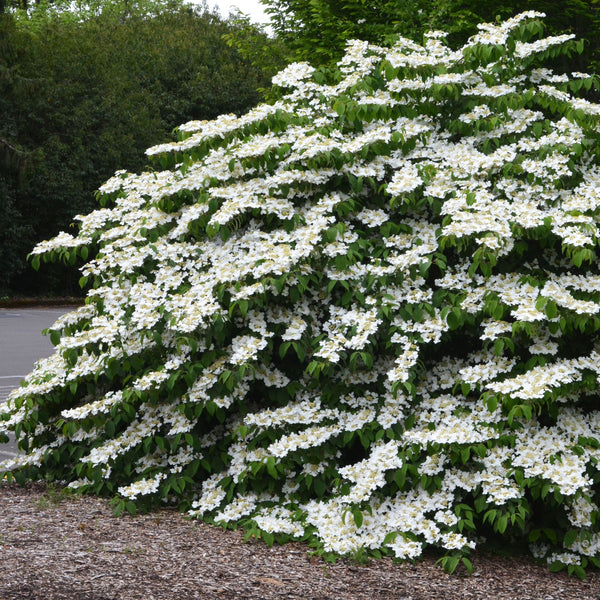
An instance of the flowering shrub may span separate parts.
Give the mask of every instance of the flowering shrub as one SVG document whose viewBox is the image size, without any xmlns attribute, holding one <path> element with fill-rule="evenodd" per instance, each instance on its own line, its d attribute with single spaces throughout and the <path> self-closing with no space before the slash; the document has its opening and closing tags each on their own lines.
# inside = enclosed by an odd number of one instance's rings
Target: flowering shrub
<svg viewBox="0 0 600 600">
<path fill-rule="evenodd" d="M 595 82 L 585 74 L 559 75 L 542 66 L 544 59 L 578 49 L 568 35 L 542 39 L 538 13 L 526 13 L 498 25 L 486 25 L 461 49 L 451 50 L 436 31 L 421 46 L 404 38 L 388 49 L 353 40 L 336 73 L 319 72 L 306 64 L 293 64 L 274 78 L 287 92 L 276 104 L 260 106 L 240 117 L 225 115 L 211 122 L 191 122 L 179 128 L 179 140 L 147 150 L 163 169 L 138 175 L 119 172 L 99 190 L 102 208 L 78 219 L 78 236 L 62 235 L 35 248 L 32 259 L 84 257 L 83 279 L 92 285 L 85 306 L 59 319 L 50 331 L 57 352 L 39 364 L 4 406 L 4 429 L 15 431 L 26 454 L 2 465 L 18 480 L 42 476 L 66 481 L 70 487 L 115 496 L 117 512 L 174 501 L 190 514 L 219 524 L 239 524 L 268 542 L 305 538 L 321 553 L 418 557 L 428 545 L 446 550 L 445 566 L 452 570 L 485 535 L 529 542 L 535 555 L 579 575 L 588 564 L 600 564 L 598 521 L 600 412 L 596 409 L 600 368 L 600 275 L 596 261 L 600 207 L 599 106 L 575 95 Z"/>
</svg>

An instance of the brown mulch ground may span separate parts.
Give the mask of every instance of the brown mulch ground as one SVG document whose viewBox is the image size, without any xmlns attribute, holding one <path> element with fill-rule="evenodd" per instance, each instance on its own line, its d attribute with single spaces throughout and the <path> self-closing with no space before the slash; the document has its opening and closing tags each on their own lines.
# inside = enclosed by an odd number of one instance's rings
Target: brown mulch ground
<svg viewBox="0 0 600 600">
<path fill-rule="evenodd" d="M 243 533 L 222 530 L 199 522 L 186 520 L 177 512 L 165 510 L 147 515 L 115 518 L 107 501 L 91 497 L 68 496 L 38 483 L 23 487 L 1 483 L 0 488 L 0 600 L 220 600 L 224 599 L 257 600 L 286 599 L 309 600 L 585 600 L 600 599 L 600 572 L 591 572 L 586 581 L 566 577 L 565 573 L 554 574 L 524 558 L 491 558 L 480 553 L 473 556 L 474 574 L 446 575 L 431 557 L 416 564 L 395 564 L 387 558 L 364 566 L 341 560 L 333 566 L 308 555 L 306 546 L 295 544 L 270 548 L 259 542 L 243 543 Z"/>
</svg>

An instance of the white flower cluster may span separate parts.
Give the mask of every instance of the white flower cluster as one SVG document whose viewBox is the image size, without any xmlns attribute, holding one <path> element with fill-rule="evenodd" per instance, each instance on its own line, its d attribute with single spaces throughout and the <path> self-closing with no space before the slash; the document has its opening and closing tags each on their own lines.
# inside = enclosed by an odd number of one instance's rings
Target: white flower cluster
<svg viewBox="0 0 600 600">
<path fill-rule="evenodd" d="M 123 486 L 119 488 L 119 494 L 129 499 L 134 500 L 138 498 L 139 496 L 152 494 L 157 492 L 161 481 L 166 478 L 166 474 L 162 473 L 158 473 L 155 477 L 147 479 L 140 480 L 128 486 Z"/>
<path fill-rule="evenodd" d="M 82 271 L 92 284 L 86 306 L 60 319 L 50 330 L 61 338 L 52 357 L 42 360 L 1 408 L 0 431 L 26 436 L 29 453 L 0 466 L 34 476 L 47 469 L 74 488 L 99 489 L 109 484 L 126 500 L 184 500 L 192 515 L 224 523 L 252 523 L 265 533 L 300 538 L 311 534 L 322 550 L 342 553 L 385 547 L 398 558 L 415 558 L 427 544 L 466 552 L 475 545 L 461 511 L 481 498 L 496 511 L 517 511 L 537 488 L 557 499 L 578 537 L 534 551 L 552 562 L 579 566 L 582 557 L 600 557 L 600 538 L 586 531 L 597 521 L 600 414 L 593 403 L 600 389 L 600 276 L 595 259 L 600 238 L 600 165 L 595 147 L 600 126 L 600 106 L 572 94 L 571 78 L 542 67 L 530 70 L 528 57 L 560 48 L 571 36 L 535 39 L 537 13 L 528 12 L 498 24 L 487 24 L 459 50 L 448 48 L 439 32 L 428 35 L 423 45 L 402 38 L 390 49 L 352 40 L 330 86 L 306 63 L 290 65 L 273 80 L 284 89 L 281 100 L 246 113 L 182 125 L 177 141 L 148 149 L 165 167 L 137 175 L 119 172 L 101 188 L 104 207 L 78 219 L 80 232 L 38 244 L 35 256 L 93 252 Z"/>
<path fill-rule="evenodd" d="M 263 531 L 270 533 L 284 533 L 294 537 L 302 537 L 305 531 L 302 525 L 294 521 L 294 516 L 291 510 L 279 506 L 267 507 L 263 509 L 261 513 L 254 516 L 253 518 L 257 526 Z"/>
<path fill-rule="evenodd" d="M 399 457 L 399 444 L 393 440 L 385 444 L 375 445 L 369 458 L 349 466 L 345 467 L 339 469 L 339 473 L 347 479 L 353 482 L 353 486 L 346 500 L 349 502 L 359 502 L 369 499 L 375 489 L 383 486 L 385 482 L 384 475 L 385 471 L 392 469 L 399 469 L 402 465 L 402 461 Z"/>
</svg>

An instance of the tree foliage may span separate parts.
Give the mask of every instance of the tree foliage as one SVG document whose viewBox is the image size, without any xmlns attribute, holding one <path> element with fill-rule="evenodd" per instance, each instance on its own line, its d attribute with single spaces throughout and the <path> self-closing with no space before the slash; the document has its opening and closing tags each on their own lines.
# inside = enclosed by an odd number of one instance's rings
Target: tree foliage
<svg viewBox="0 0 600 600">
<path fill-rule="evenodd" d="M 370 2 L 359 0 L 316 0 L 309 2 L 298 0 L 268 0 L 263 2 L 270 17 L 272 27 L 277 36 L 293 50 L 296 60 L 308 60 L 315 64 L 331 64 L 340 59 L 345 50 L 346 39 L 359 39 L 377 43 L 388 43 L 394 34 L 400 32 L 404 37 L 419 38 L 427 28 L 426 24 L 430 17 L 429 13 L 436 10 L 431 3 L 423 0 L 377 0 Z M 429 7 L 427 13 L 422 12 L 425 6 Z"/>
<path fill-rule="evenodd" d="M 578 69 L 595 68 L 599 62 L 600 4 L 595 0 L 441 0 L 434 2 L 426 0 L 325 0 L 262 0 L 271 19 L 274 32 L 292 51 L 298 60 L 308 60 L 315 64 L 333 64 L 344 54 L 346 39 L 359 39 L 378 44 L 389 42 L 397 34 L 420 42 L 424 33 L 431 29 L 440 29 L 446 32 L 451 45 L 462 43 L 477 30 L 477 23 L 492 22 L 497 18 L 508 18 L 524 10 L 536 10 L 546 13 L 545 25 L 550 34 L 575 33 L 579 39 L 587 39 L 587 47 L 578 60 Z"/>
<path fill-rule="evenodd" d="M 256 67 L 260 68 L 264 75 L 269 78 L 269 82 L 274 75 L 288 64 L 294 60 L 292 50 L 278 37 L 272 37 L 267 32 L 265 26 L 251 22 L 250 18 L 245 14 L 239 12 L 230 14 L 228 21 L 236 26 L 223 36 L 228 45 L 235 48 L 247 60 Z M 263 90 L 267 96 L 269 90 Z"/>
<path fill-rule="evenodd" d="M 261 98 L 257 90 L 268 80 L 221 39 L 235 27 L 212 13 L 180 4 L 104 2 L 102 11 L 94 11 L 93 6 L 76 13 L 42 5 L 26 14 L 8 14 L 0 18 L 0 113 L 0 170 L 18 218 L 4 223 L 28 222 L 28 234 L 20 237 L 9 263 L 18 268 L 35 243 L 67 227 L 74 214 L 88 212 L 94 205 L 94 192 L 117 168 L 140 169 L 144 167 L 143 150 L 160 139 L 165 139 L 177 124 L 192 119 L 211 119 L 224 112 L 242 112 L 255 104 Z M 60 269 L 36 277 L 30 269 L 17 279 L 5 269 L 0 276 L 0 289 L 45 294 L 77 290 L 77 273 Z M 0 233 L 0 247 L 8 248 L 7 234 Z"/>
<path fill-rule="evenodd" d="M 559 75 L 544 66 L 547 61 L 583 48 L 569 36 L 542 38 L 537 13 L 527 13 L 495 25 L 486 25 L 460 49 L 452 50 L 435 32 L 421 45 L 403 38 L 390 48 L 354 41 L 335 71 L 316 70 L 307 63 L 294 63 L 274 79 L 286 92 L 279 102 L 210 121 L 191 121 L 178 129 L 178 140 L 148 150 L 162 170 L 117 174 L 100 188 L 100 209 L 80 218 L 78 235 L 63 234 L 36 247 L 34 260 L 81 257 L 90 290 L 85 306 L 61 319 L 49 330 L 57 352 L 41 362 L 4 407 L 5 430 L 14 431 L 25 454 L 0 466 L 19 481 L 40 477 L 68 482 L 71 488 L 115 496 L 116 512 L 174 503 L 193 515 L 227 526 L 239 524 L 267 542 L 306 539 L 318 552 L 415 558 L 429 545 L 445 550 L 444 565 L 451 571 L 484 538 L 525 541 L 550 567 L 581 575 L 589 564 L 599 565 L 600 438 L 599 383 L 600 280 L 598 253 L 600 206 L 599 107 L 578 95 L 599 83 L 586 74 Z"/>
</svg>

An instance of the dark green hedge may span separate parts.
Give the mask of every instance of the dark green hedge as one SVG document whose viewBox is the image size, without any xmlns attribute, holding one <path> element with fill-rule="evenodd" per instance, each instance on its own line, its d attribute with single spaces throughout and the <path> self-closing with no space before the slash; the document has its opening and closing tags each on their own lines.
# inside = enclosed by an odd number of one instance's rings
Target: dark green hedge
<svg viewBox="0 0 600 600">
<path fill-rule="evenodd" d="M 170 138 L 173 127 L 190 119 L 211 119 L 222 113 L 245 111 L 259 101 L 258 88 L 267 84 L 263 76 L 222 39 L 235 26 L 210 12 L 173 4 L 157 15 L 104 13 L 78 22 L 73 18 L 17 19 L 10 14 L 0 15 L 0 209 L 0 225 L 0 295 L 61 295 L 78 293 L 78 277 L 73 268 L 58 267 L 38 274 L 25 264 L 27 255 L 35 243 L 69 227 L 74 215 L 88 212 L 95 206 L 94 191 L 119 168 L 138 170 L 146 166 L 144 148 Z"/>
</svg>

